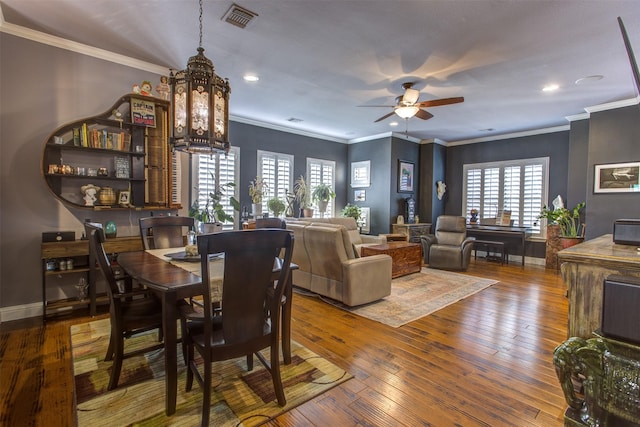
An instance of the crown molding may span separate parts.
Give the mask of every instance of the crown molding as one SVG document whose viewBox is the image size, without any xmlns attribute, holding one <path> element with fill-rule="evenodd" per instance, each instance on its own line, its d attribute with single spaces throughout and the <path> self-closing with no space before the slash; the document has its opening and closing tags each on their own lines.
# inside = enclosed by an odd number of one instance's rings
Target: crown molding
<svg viewBox="0 0 640 427">
<path fill-rule="evenodd" d="M 273 130 L 305 136 L 339 143 L 348 144 L 349 140 L 329 136 L 308 131 L 296 129 L 271 123 L 264 122 L 250 118 L 229 114 L 229 120 L 240 123 L 242 123 L 265 128 Z"/>
<path fill-rule="evenodd" d="M 570 129 L 569 125 L 561 125 L 563 126 L 558 126 L 541 129 L 510 133 L 506 134 L 489 136 L 487 137 L 477 138 L 446 143 L 447 147 L 471 144 L 476 143 L 496 141 L 500 140 L 530 136 L 542 134 L 553 133 L 562 131 L 566 131 Z"/>
<path fill-rule="evenodd" d="M 638 95 L 637 97 L 629 99 L 612 102 L 588 107 L 585 108 L 585 111 L 588 113 L 598 112 L 603 111 L 621 108 L 640 104 L 640 98 Z"/>
</svg>

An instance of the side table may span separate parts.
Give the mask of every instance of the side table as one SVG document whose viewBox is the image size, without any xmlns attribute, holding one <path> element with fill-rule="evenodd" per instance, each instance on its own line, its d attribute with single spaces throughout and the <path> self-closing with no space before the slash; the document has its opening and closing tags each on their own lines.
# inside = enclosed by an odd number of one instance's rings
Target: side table
<svg viewBox="0 0 640 427">
<path fill-rule="evenodd" d="M 397 234 L 403 234 L 408 236 L 408 241 L 414 243 L 420 243 L 420 235 L 429 235 L 431 227 L 431 223 L 415 223 L 413 224 L 392 224 L 392 233 Z"/>
</svg>

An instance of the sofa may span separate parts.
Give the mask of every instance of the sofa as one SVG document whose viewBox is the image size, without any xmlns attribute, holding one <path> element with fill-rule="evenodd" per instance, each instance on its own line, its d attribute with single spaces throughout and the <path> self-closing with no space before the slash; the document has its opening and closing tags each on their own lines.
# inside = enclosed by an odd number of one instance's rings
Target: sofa
<svg viewBox="0 0 640 427">
<path fill-rule="evenodd" d="M 366 257 L 359 257 L 359 246 L 365 244 L 378 244 L 387 241 L 384 237 L 371 240 L 359 234 L 353 218 L 328 218 L 320 221 L 316 219 L 302 220 L 286 220 L 286 228 L 294 233 L 295 241 L 292 262 L 298 265 L 298 269 L 293 271 L 293 285 L 341 302 L 349 306 L 355 306 L 376 301 L 391 294 L 392 259 L 387 255 L 378 255 Z"/>
</svg>

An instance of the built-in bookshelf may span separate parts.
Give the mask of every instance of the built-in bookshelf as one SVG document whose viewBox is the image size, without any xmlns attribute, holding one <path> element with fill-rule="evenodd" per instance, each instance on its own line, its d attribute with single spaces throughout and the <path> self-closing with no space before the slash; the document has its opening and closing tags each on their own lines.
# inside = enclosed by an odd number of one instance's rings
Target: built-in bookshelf
<svg viewBox="0 0 640 427">
<path fill-rule="evenodd" d="M 180 186 L 172 182 L 173 177 L 180 175 L 173 169 L 179 165 L 168 148 L 168 117 L 169 103 L 161 99 L 134 94 L 128 94 L 119 98 L 115 104 L 103 114 L 85 118 L 63 125 L 50 134 L 45 143 L 42 158 L 42 172 L 48 187 L 57 198 L 74 207 L 92 209 L 174 209 L 182 207 L 172 193 L 173 189 Z M 115 200 L 99 197 L 100 191 L 114 192 L 117 196 Z M 87 196 L 88 187 L 96 193 Z"/>
</svg>

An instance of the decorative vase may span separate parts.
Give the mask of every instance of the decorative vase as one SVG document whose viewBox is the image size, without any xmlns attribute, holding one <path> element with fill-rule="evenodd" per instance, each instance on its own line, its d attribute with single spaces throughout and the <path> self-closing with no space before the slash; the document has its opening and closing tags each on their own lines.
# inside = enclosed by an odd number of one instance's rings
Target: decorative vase
<svg viewBox="0 0 640 427">
<path fill-rule="evenodd" d="M 222 224 L 220 223 L 202 223 L 202 230 L 203 234 L 209 234 L 218 232 L 222 231 Z"/>
<path fill-rule="evenodd" d="M 253 203 L 252 206 L 252 214 L 254 218 L 262 217 L 262 205 L 260 202 L 259 204 Z"/>
<path fill-rule="evenodd" d="M 102 187 L 102 189 L 100 190 L 98 198 L 101 205 L 111 205 L 115 204 L 116 200 L 116 195 L 114 190 L 110 187 Z"/>
<path fill-rule="evenodd" d="M 304 208 L 303 211 L 303 216 L 306 218 L 312 218 L 313 216 L 314 209 L 312 208 Z"/>
<path fill-rule="evenodd" d="M 117 227 L 115 222 L 113 221 L 108 221 L 105 225 L 104 229 L 105 237 L 108 238 L 113 238 L 117 237 Z"/>
<path fill-rule="evenodd" d="M 328 205 L 328 201 L 322 200 L 320 201 L 318 201 L 318 208 L 320 213 L 324 214 L 326 211 Z"/>
</svg>

